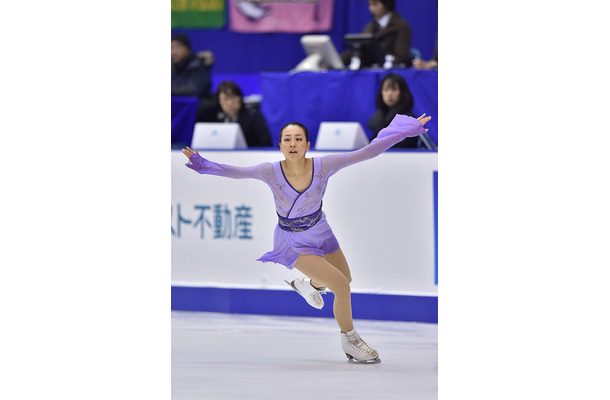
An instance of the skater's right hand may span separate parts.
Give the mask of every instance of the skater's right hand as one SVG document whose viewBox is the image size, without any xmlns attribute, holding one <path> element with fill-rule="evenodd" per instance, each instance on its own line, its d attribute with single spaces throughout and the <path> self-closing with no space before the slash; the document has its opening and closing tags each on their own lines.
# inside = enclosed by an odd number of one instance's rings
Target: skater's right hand
<svg viewBox="0 0 610 400">
<path fill-rule="evenodd" d="M 189 160 L 191 156 L 196 153 L 198 154 L 198 153 L 197 149 L 190 149 L 187 145 L 186 149 L 182 149 L 183 154 L 185 154 Z"/>
</svg>

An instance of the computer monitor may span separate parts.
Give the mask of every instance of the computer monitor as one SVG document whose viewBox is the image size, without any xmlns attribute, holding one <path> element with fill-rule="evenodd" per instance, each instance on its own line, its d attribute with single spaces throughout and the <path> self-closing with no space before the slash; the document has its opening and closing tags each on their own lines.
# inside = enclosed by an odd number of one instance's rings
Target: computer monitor
<svg viewBox="0 0 610 400">
<path fill-rule="evenodd" d="M 332 69 L 344 69 L 345 67 L 329 35 L 305 35 L 301 37 L 301 43 L 307 55 L 308 56 L 293 69 L 293 72 L 300 71 L 316 71 Z"/>
<path fill-rule="evenodd" d="M 370 67 L 374 65 L 383 66 L 385 59 L 385 54 L 379 45 L 379 44 L 372 33 L 358 33 L 354 34 L 347 34 L 343 36 L 346 43 L 352 46 L 354 52 L 354 56 L 359 57 L 361 62 L 361 67 Z"/>
</svg>

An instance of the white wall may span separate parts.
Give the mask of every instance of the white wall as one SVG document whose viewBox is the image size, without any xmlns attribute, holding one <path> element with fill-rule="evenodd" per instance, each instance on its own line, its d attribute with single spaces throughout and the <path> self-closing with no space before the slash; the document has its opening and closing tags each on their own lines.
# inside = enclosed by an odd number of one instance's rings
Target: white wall
<svg viewBox="0 0 610 400">
<path fill-rule="evenodd" d="M 352 292 L 387 293 L 413 295 L 438 295 L 435 283 L 433 171 L 437 170 L 438 153 L 400 152 L 387 152 L 374 159 L 348 167 L 331 177 L 322 207 L 352 270 Z M 172 151 L 172 285 L 264 288 L 273 289 L 288 288 L 282 280 L 300 276 L 297 270 L 289 271 L 281 264 L 255 262 L 264 252 L 271 250 L 273 233 L 277 220 L 272 195 L 265 183 L 255 180 L 238 180 L 199 174 L 185 167 L 186 158 L 180 151 Z M 277 161 L 283 158 L 279 151 L 201 151 L 202 156 L 216 162 L 234 165 L 247 166 L 269 161 Z M 238 236 L 214 238 L 215 221 L 225 229 L 229 220 L 224 213 L 228 208 L 233 226 L 240 206 L 250 207 L 250 216 L 237 220 L 251 223 L 249 240 Z M 204 238 L 201 238 L 201 224 L 194 226 L 201 213 L 196 207 L 212 207 L 203 213 L 210 225 L 204 225 Z M 213 211 L 216 204 L 222 205 L 223 217 L 217 220 Z M 309 157 L 322 156 L 328 152 L 309 152 Z M 178 204 L 181 217 L 192 222 L 179 224 Z"/>
</svg>

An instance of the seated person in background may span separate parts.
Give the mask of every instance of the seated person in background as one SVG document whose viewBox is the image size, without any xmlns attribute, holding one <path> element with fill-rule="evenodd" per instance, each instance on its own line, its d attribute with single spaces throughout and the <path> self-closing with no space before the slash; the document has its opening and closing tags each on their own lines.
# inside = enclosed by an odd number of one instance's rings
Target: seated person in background
<svg viewBox="0 0 610 400">
<path fill-rule="evenodd" d="M 391 73 L 385 76 L 381 82 L 381 86 L 376 98 L 376 105 L 377 109 L 368 122 L 368 126 L 374 133 L 372 140 L 376 138 L 380 130 L 388 126 L 396 114 L 401 114 L 413 116 L 412 111 L 414 101 L 411 93 L 404 78 L 399 75 Z M 417 137 L 409 137 L 391 147 L 393 148 L 418 148 L 419 138 Z"/>
<path fill-rule="evenodd" d="M 235 122 L 239 123 L 247 143 L 248 147 L 272 147 L 272 141 L 270 133 L 263 115 L 259 111 L 245 107 L 243 100 L 243 95 L 242 91 L 237 84 L 232 81 L 223 81 L 218 86 L 215 96 L 215 113 L 211 114 L 198 114 L 197 122 Z"/>
<path fill-rule="evenodd" d="M 206 57 L 199 57 L 192 51 L 189 36 L 180 33 L 172 36 L 171 41 L 171 96 L 196 96 L 199 100 L 199 110 L 201 111 L 213 109 L 213 100 L 210 92 L 211 88 L 211 66 L 206 63 L 206 58 L 213 61 L 210 54 L 205 54 Z"/>
<path fill-rule="evenodd" d="M 369 10 L 372 14 L 373 20 L 364 27 L 362 33 L 373 33 L 380 47 L 386 55 L 391 55 L 395 58 L 393 62 L 394 66 L 401 66 L 410 67 L 412 62 L 410 53 L 411 41 L 411 30 L 410 26 L 395 10 L 395 0 L 368 0 Z M 349 65 L 353 54 L 353 50 L 347 50 L 341 53 L 341 59 L 345 65 Z M 362 67 L 371 67 L 363 62 Z"/>
<path fill-rule="evenodd" d="M 175 34 L 171 39 L 171 58 L 172 62 L 171 73 L 171 79 L 172 95 L 195 96 L 199 98 L 206 97 L 210 97 L 211 82 L 210 71 L 204 64 L 203 60 L 197 56 L 192 52 L 189 37 L 183 34 Z"/>
</svg>

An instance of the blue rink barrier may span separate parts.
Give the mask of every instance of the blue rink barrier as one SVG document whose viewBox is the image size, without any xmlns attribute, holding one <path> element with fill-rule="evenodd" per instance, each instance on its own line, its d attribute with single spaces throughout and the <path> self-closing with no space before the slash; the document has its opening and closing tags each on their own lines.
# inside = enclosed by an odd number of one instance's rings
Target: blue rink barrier
<svg viewBox="0 0 610 400">
<path fill-rule="evenodd" d="M 247 314 L 323 317 L 333 318 L 332 307 L 334 296 L 330 291 L 323 295 L 325 306 L 321 311 L 310 306 L 295 291 L 283 290 L 249 289 L 235 288 L 198 287 L 171 286 L 171 309 L 183 311 L 200 311 Z M 418 296 L 360 293 L 352 293 L 352 302 L 353 318 L 362 319 L 438 323 L 438 296 Z"/>
</svg>

